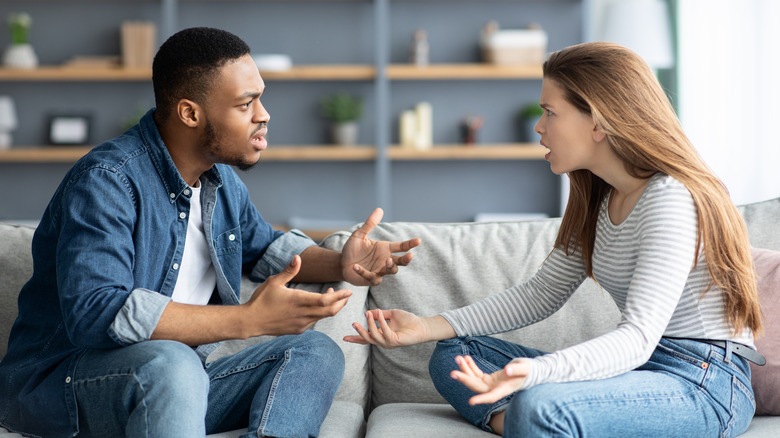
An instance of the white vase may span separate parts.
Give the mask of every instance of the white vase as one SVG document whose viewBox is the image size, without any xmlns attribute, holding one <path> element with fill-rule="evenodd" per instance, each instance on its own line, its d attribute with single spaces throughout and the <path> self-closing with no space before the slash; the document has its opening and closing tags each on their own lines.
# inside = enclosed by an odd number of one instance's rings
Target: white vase
<svg viewBox="0 0 780 438">
<path fill-rule="evenodd" d="M 358 122 L 345 122 L 343 123 L 334 123 L 331 128 L 333 142 L 338 145 L 348 146 L 349 145 L 355 145 L 357 141 L 358 131 Z"/>
<path fill-rule="evenodd" d="M 38 59 L 33 48 L 30 44 L 11 44 L 6 50 L 3 57 L 3 65 L 10 68 L 35 69 L 38 65 Z"/>
</svg>

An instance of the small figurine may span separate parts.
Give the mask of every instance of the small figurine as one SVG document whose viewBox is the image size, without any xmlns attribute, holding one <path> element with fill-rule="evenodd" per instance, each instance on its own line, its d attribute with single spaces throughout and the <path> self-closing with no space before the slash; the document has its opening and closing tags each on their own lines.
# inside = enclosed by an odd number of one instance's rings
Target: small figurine
<svg viewBox="0 0 780 438">
<path fill-rule="evenodd" d="M 427 66 L 429 63 L 429 44 L 427 38 L 427 31 L 418 28 L 413 35 L 413 40 L 410 49 L 410 62 L 418 66 Z"/>
<path fill-rule="evenodd" d="M 463 143 L 467 145 L 474 145 L 477 141 L 477 134 L 479 130 L 483 127 L 484 123 L 484 118 L 481 116 L 470 116 L 463 119 L 460 125 L 461 135 Z"/>
</svg>

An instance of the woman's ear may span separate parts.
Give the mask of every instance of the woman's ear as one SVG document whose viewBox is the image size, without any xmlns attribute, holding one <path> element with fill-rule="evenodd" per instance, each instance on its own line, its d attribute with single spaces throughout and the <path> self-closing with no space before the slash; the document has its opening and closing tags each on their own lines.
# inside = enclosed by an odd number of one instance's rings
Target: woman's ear
<svg viewBox="0 0 780 438">
<path fill-rule="evenodd" d="M 606 138 L 606 133 L 602 128 L 597 125 L 594 125 L 592 136 L 593 140 L 598 143 L 602 141 Z"/>
<path fill-rule="evenodd" d="M 177 105 L 177 115 L 180 121 L 189 127 L 194 128 L 198 127 L 202 110 L 198 104 L 193 101 L 186 99 L 181 99 Z"/>
</svg>

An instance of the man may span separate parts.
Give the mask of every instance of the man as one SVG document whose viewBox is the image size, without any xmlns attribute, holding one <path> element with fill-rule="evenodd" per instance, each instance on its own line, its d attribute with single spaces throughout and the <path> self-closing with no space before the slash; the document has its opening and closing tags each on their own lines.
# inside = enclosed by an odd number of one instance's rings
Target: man
<svg viewBox="0 0 780 438">
<path fill-rule="evenodd" d="M 228 32 L 203 27 L 178 32 L 162 45 L 154 60 L 153 73 L 156 107 L 124 134 L 95 148 L 69 171 L 46 209 L 33 240 L 34 274 L 19 295 L 19 316 L 12 330 L 7 354 L 0 365 L 0 422 L 8 429 L 38 436 L 133 437 L 192 437 L 249 426 L 248 436 L 316 436 L 343 376 L 344 358 L 338 346 L 327 336 L 307 329 L 319 319 L 337 314 L 351 295 L 349 289 L 317 294 L 285 287 L 288 282 L 327 282 L 345 280 L 355 284 L 376 284 L 411 261 L 412 254 L 394 255 L 419 245 L 419 239 L 391 243 L 368 240 L 367 235 L 382 217 L 378 208 L 350 238 L 340 253 L 323 249 L 298 232 L 276 232 L 260 216 L 230 164 L 245 169 L 258 162 L 266 144 L 268 114 L 259 101 L 265 86 L 244 42 Z M 260 335 L 280 335 L 274 339 L 205 365 L 205 358 L 220 341 Z M 242 272 L 264 281 L 245 304 L 238 304 Z"/>
</svg>

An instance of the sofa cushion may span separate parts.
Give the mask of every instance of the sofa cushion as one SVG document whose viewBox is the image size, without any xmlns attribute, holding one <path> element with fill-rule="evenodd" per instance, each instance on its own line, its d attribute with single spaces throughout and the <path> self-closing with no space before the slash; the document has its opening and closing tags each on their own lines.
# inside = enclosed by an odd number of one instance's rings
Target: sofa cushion
<svg viewBox="0 0 780 438">
<path fill-rule="evenodd" d="M 31 250 L 32 237 L 34 233 L 34 227 L 4 224 L 0 223 L 0 359 L 5 355 L 7 348 L 7 343 L 11 327 L 17 316 L 17 298 L 22 287 L 31 277 L 33 268 Z"/>
<path fill-rule="evenodd" d="M 324 292 L 331 286 L 334 290 L 349 289 L 354 293 L 345 306 L 336 316 L 318 321 L 312 328 L 329 336 L 340 346 L 346 358 L 344 379 L 335 397 L 336 401 L 348 401 L 360 406 L 364 411 L 368 409 L 369 392 L 369 349 L 361 345 L 348 343 L 343 341 L 343 336 L 348 334 L 352 323 L 358 320 L 366 310 L 366 300 L 369 288 L 356 286 L 344 282 L 324 284 L 291 284 L 292 287 L 319 293 Z M 220 357 L 240 351 L 252 344 L 265 341 L 272 337 L 262 336 L 243 340 L 235 340 L 223 342 L 206 360 L 210 362 Z M 319 245 L 326 248 L 340 251 L 350 234 L 346 232 L 340 232 L 330 235 Z M 259 284 L 243 278 L 241 288 L 241 302 L 246 302 L 252 295 Z"/>
<path fill-rule="evenodd" d="M 758 278 L 759 296 L 762 308 L 762 313 L 765 330 L 764 334 L 755 340 L 756 349 L 766 358 L 767 363 L 763 366 L 757 366 L 751 363 L 752 385 L 755 394 L 756 406 L 756 415 L 780 415 L 780 252 L 770 250 L 753 248 L 752 253 Z"/>
<path fill-rule="evenodd" d="M 780 217 L 780 198 L 776 198 L 768 200 L 739 206 L 737 206 L 746 224 L 748 231 L 751 244 L 755 247 L 776 250 L 780 251 L 780 233 L 777 224 Z"/>
<path fill-rule="evenodd" d="M 366 434 L 366 438 L 424 437 L 471 438 L 496 438 L 495 434 L 484 431 L 470 424 L 448 404 L 408 403 L 393 403 L 383 405 L 374 410 L 369 418 Z"/>
<path fill-rule="evenodd" d="M 381 224 L 372 233 L 373 239 L 396 240 L 420 237 L 423 243 L 413 250 L 415 257 L 412 263 L 398 275 L 385 279 L 381 285 L 369 289 L 369 308 L 391 309 L 400 308 L 422 316 L 429 316 L 466 305 L 528 279 L 533 275 L 552 248 L 559 224 L 558 218 L 532 221 L 441 224 L 403 223 Z M 545 320 L 519 330 L 501 334 L 496 337 L 548 351 L 552 351 L 592 338 L 613 328 L 620 318 L 617 308 L 607 293 L 588 280 L 563 308 Z M 435 344 L 431 342 L 408 347 L 389 350 L 371 346 L 372 407 L 394 402 L 443 403 L 428 374 L 427 364 Z M 365 317 L 355 320 L 365 325 Z"/>
</svg>

